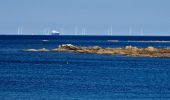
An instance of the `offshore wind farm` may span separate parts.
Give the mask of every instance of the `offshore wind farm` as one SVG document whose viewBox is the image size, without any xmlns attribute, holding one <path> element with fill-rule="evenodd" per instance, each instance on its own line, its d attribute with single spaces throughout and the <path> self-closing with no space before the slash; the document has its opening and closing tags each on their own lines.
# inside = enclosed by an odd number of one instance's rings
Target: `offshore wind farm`
<svg viewBox="0 0 170 100">
<path fill-rule="evenodd" d="M 92 35 L 96 36 L 97 35 L 92 32 L 88 31 L 88 34 L 87 32 L 88 28 L 84 27 L 80 27 L 80 28 L 76 26 L 77 27 L 74 27 L 71 31 L 67 31 L 67 30 L 63 28 L 62 30 L 60 29 L 49 28 L 45 28 L 40 32 L 23 32 L 23 28 L 24 28 L 23 26 L 21 27 L 22 26 L 18 27 L 16 34 L 15 32 L 10 32 L 15 34 L 5 34 L 8 35 L 59 35 L 57 36 L 62 35 L 71 35 L 75 36 L 77 35 L 88 36 L 88 35 L 92 36 Z M 137 32 L 135 28 L 135 32 L 133 32 L 133 28 L 132 27 L 128 27 L 130 28 L 125 30 L 124 28 L 125 31 L 120 34 L 115 34 L 117 33 L 121 33 L 117 31 L 116 33 L 113 29 L 113 26 L 111 26 L 107 28 L 106 27 L 105 32 L 102 32 L 104 33 L 100 35 L 105 36 L 154 36 L 152 35 L 145 35 L 144 33 L 144 29 L 142 28 L 139 29 L 138 27 L 137 30 L 138 28 Z M 3 34 L 1 35 L 6 35 L 4 34 Z M 98 30 L 100 30 L 99 28 Z M 147 32 L 146 34 L 148 34 Z M 98 36 L 100 36 L 99 34 Z M 59 30 L 61 31 L 58 31 Z"/>
</svg>

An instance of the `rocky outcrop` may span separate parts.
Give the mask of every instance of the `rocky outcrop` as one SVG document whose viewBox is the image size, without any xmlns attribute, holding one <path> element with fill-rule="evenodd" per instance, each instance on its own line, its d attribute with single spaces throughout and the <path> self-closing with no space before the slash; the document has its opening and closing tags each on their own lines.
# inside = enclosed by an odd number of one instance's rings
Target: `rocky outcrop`
<svg viewBox="0 0 170 100">
<path fill-rule="evenodd" d="M 118 54 L 130 56 L 141 56 L 145 57 L 143 56 L 150 57 L 170 57 L 170 48 L 156 48 L 149 46 L 151 47 L 143 48 L 139 48 L 131 46 L 127 46 L 123 48 L 104 48 L 97 46 L 92 46 L 86 47 L 76 46 L 69 44 L 63 44 L 65 45 L 60 45 L 58 48 L 50 50 L 46 49 L 45 48 L 36 50 L 37 49 L 29 49 L 24 51 L 35 52 L 45 52 L 49 51 L 54 52 L 70 52 L 85 53 L 102 54 L 106 54 L 111 55 Z"/>
</svg>

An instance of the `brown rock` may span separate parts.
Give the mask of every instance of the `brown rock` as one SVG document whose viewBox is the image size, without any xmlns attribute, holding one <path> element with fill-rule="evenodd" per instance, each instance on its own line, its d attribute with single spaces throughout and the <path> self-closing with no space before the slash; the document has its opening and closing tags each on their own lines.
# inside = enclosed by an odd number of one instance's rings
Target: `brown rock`
<svg viewBox="0 0 170 100">
<path fill-rule="evenodd" d="M 38 52 L 48 52 L 50 50 L 43 48 L 42 49 L 38 49 Z"/>
<path fill-rule="evenodd" d="M 149 46 L 151 47 L 143 48 L 139 48 L 131 46 L 127 46 L 124 48 L 102 48 L 98 46 L 84 47 L 76 46 L 69 44 L 64 44 L 66 45 L 62 45 L 55 49 L 50 50 L 46 49 L 45 48 L 36 50 L 37 49 L 31 49 L 25 50 L 23 51 L 36 52 L 34 51 L 45 52 L 49 51 L 58 52 L 71 52 L 86 53 L 103 54 L 110 54 L 108 55 L 118 54 L 131 56 L 135 56 L 152 57 L 170 57 L 170 48 L 156 48 Z"/>
<path fill-rule="evenodd" d="M 144 50 L 146 50 L 150 52 L 156 52 L 157 50 L 157 49 L 151 46 L 148 47 Z"/>
</svg>

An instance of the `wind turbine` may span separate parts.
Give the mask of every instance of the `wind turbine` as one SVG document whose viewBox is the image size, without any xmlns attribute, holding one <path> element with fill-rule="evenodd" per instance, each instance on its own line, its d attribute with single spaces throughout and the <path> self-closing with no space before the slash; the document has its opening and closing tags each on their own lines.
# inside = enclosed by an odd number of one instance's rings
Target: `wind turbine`
<svg viewBox="0 0 170 100">
<path fill-rule="evenodd" d="M 86 35 L 86 28 L 84 28 L 84 35 Z"/>
<path fill-rule="evenodd" d="M 130 26 L 129 31 L 129 36 L 133 35 L 132 34 L 132 28 Z"/>
<path fill-rule="evenodd" d="M 21 33 L 19 34 L 23 35 L 23 27 L 21 27 L 20 31 Z"/>
<path fill-rule="evenodd" d="M 143 28 L 141 28 L 140 31 L 140 35 L 143 36 L 144 35 Z"/>
<path fill-rule="evenodd" d="M 84 28 L 82 28 L 82 35 L 86 35 L 86 29 Z"/>
<path fill-rule="evenodd" d="M 50 35 L 50 28 L 47 28 L 47 33 L 46 31 L 45 35 Z"/>
<path fill-rule="evenodd" d="M 110 29 L 108 28 L 107 36 L 108 35 L 109 37 L 110 33 Z"/>
<path fill-rule="evenodd" d="M 22 35 L 23 31 L 23 28 L 19 26 L 18 29 L 17 35 L 18 33 L 18 35 Z"/>
<path fill-rule="evenodd" d="M 78 29 L 76 25 L 74 32 L 75 30 L 74 35 L 76 35 L 78 34 Z"/>
<path fill-rule="evenodd" d="M 111 25 L 110 30 L 110 35 L 113 35 L 113 31 L 112 33 L 113 30 Z"/>
<path fill-rule="evenodd" d="M 20 35 L 20 27 L 18 27 L 18 31 L 17 34 Z"/>
<path fill-rule="evenodd" d="M 113 35 L 113 30 L 112 25 L 108 30 L 108 35 L 112 35 L 111 36 Z"/>
<path fill-rule="evenodd" d="M 64 29 L 62 27 L 60 30 L 60 34 L 64 34 Z"/>
</svg>

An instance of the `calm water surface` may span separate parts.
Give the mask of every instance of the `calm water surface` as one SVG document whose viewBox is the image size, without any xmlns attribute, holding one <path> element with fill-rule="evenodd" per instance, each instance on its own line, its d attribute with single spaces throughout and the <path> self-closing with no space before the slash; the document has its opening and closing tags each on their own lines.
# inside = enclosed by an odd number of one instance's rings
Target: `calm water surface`
<svg viewBox="0 0 170 100">
<path fill-rule="evenodd" d="M 105 55 L 87 54 L 73 53 L 47 52 L 43 53 L 35 52 L 36 53 L 28 52 L 22 52 L 21 49 L 36 48 L 45 48 L 49 49 L 54 48 L 61 44 L 72 44 L 80 46 L 89 46 L 98 45 L 104 47 L 122 47 L 127 45 L 131 45 L 139 47 L 145 47 L 149 46 L 160 47 L 170 47 L 170 42 L 126 42 L 132 40 L 137 41 L 135 40 L 148 41 L 152 40 L 161 41 L 169 41 L 170 37 L 109 37 L 105 36 L 101 37 L 94 37 L 90 36 L 86 37 L 76 36 L 63 36 L 59 37 L 47 36 L 0 36 L 0 100 L 132 100 L 130 99 L 139 100 L 170 100 L 170 58 L 158 58 L 136 57 L 129 57 L 118 55 Z M 119 42 L 112 42 L 107 40 L 119 40 Z M 43 40 L 49 40 L 47 41 L 41 41 Z"/>
</svg>

